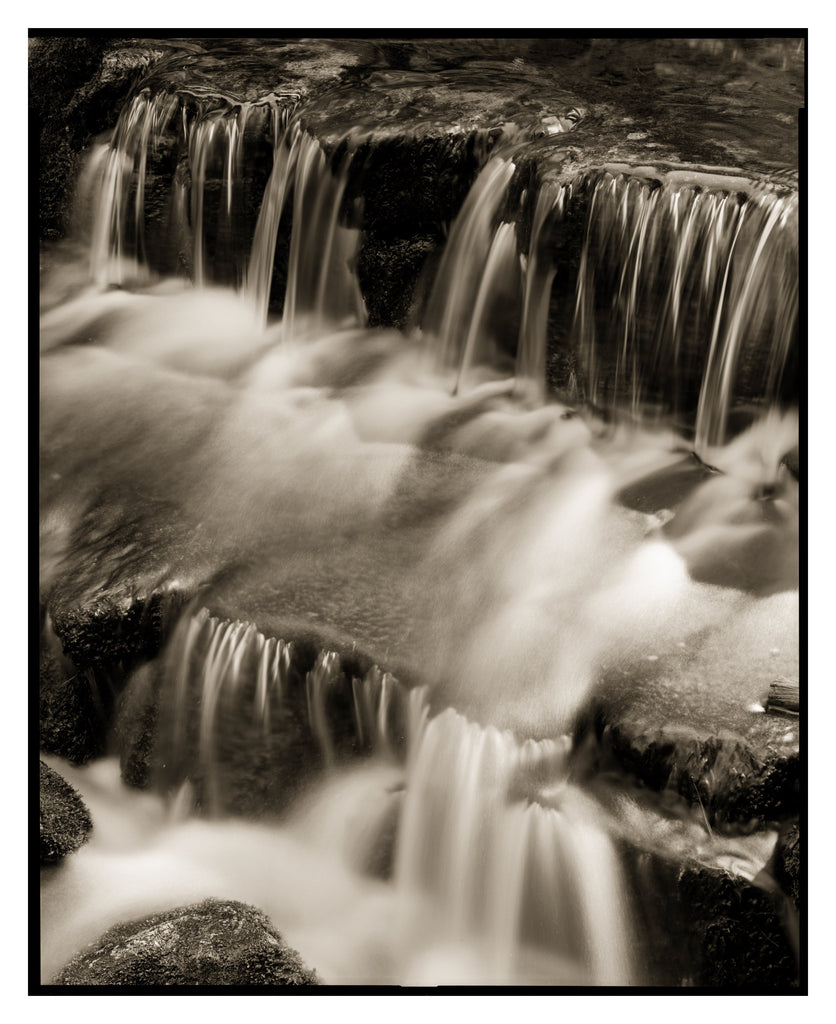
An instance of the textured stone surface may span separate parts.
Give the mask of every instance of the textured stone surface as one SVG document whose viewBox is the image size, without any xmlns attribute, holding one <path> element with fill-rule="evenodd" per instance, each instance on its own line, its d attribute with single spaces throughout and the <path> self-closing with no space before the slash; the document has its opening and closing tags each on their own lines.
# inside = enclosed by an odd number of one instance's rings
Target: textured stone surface
<svg viewBox="0 0 836 1024">
<path fill-rule="evenodd" d="M 40 861 L 42 865 L 56 862 L 77 850 L 87 839 L 92 828 L 92 823 L 89 813 L 80 796 L 60 775 L 40 760 L 39 774 L 40 794 Z"/>
<path fill-rule="evenodd" d="M 306 986 L 318 984 L 315 973 L 304 965 L 296 952 L 285 944 L 266 916 L 255 908 L 241 903 L 211 899 L 204 902 L 117 926 L 109 931 L 92 947 L 76 956 L 61 972 L 54 982 L 60 985 L 174 986 Z"/>
</svg>

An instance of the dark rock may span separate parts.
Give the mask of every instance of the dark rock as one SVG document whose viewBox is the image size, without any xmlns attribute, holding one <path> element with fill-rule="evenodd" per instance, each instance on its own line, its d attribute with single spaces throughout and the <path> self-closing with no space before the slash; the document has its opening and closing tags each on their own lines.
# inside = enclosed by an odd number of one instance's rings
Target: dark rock
<svg viewBox="0 0 836 1024">
<path fill-rule="evenodd" d="M 75 186 L 84 150 L 94 136 L 115 125 L 120 107 L 134 84 L 162 52 L 139 46 L 123 45 L 116 38 L 99 35 L 94 37 L 46 36 L 29 39 L 29 113 L 39 134 L 39 191 L 40 233 L 42 238 L 59 238 L 67 232 Z"/>
<path fill-rule="evenodd" d="M 404 328 L 409 322 L 416 300 L 416 289 L 428 260 L 441 247 L 441 239 L 427 236 L 391 240 L 368 234 L 364 238 L 357 260 L 357 277 L 365 301 L 369 326 L 382 326 Z"/>
<path fill-rule="evenodd" d="M 82 764 L 104 752 L 106 739 L 109 700 L 92 673 L 77 671 L 62 658 L 56 657 L 47 651 L 42 651 L 39 672 L 39 748 L 46 753 L 63 757 L 77 764 Z"/>
<path fill-rule="evenodd" d="M 782 920 L 780 908 L 773 895 L 741 878 L 719 871 L 685 868 L 679 874 L 677 892 L 679 911 L 690 945 L 693 976 L 684 981 L 702 989 L 785 991 L 798 987 L 798 966 L 792 944 Z"/>
<path fill-rule="evenodd" d="M 773 874 L 785 893 L 791 898 L 797 909 L 799 905 L 799 879 L 801 863 L 800 840 L 799 825 L 797 821 L 787 825 L 780 833 L 773 858 L 772 865 Z"/>
<path fill-rule="evenodd" d="M 265 914 L 253 907 L 237 902 L 209 899 L 202 903 L 151 916 L 139 921 L 118 925 L 107 932 L 96 944 L 74 957 L 54 981 L 59 985 L 180 986 L 309 986 L 319 984 L 316 974 L 304 965 L 297 953 L 286 945 Z"/>
<path fill-rule="evenodd" d="M 139 789 L 150 788 L 153 782 L 155 771 L 155 746 L 158 728 L 160 673 L 156 662 L 142 666 L 134 672 L 118 699 L 114 716 L 113 733 L 114 745 L 119 754 L 122 780 L 129 786 Z"/>
<path fill-rule="evenodd" d="M 780 821 L 797 813 L 800 774 L 798 751 L 783 752 L 773 747 L 757 750 L 732 733 L 704 734 L 690 727 L 672 724 L 649 728 L 646 722 L 627 718 L 604 726 L 601 742 L 618 764 L 655 791 L 674 790 L 689 803 L 700 806 L 708 821 L 714 825 Z"/>
<path fill-rule="evenodd" d="M 790 991 L 798 985 L 798 963 L 791 930 L 787 925 L 782 896 L 735 874 L 695 863 L 684 863 L 626 844 L 620 854 L 631 905 L 636 943 L 635 960 L 639 971 L 638 984 L 682 988 L 718 989 L 728 992 L 755 990 L 766 992 Z"/>
<path fill-rule="evenodd" d="M 160 650 L 165 637 L 172 607 L 179 607 L 180 597 L 169 593 L 132 594 L 127 591 L 104 592 L 80 605 L 52 605 L 50 610 L 55 633 L 60 641 L 65 655 L 78 668 L 113 668 L 123 672 L 139 662 L 153 658 Z"/>
<path fill-rule="evenodd" d="M 40 760 L 40 864 L 51 864 L 74 852 L 86 841 L 92 828 L 92 823 L 89 813 L 80 796 L 59 774 Z"/>
</svg>

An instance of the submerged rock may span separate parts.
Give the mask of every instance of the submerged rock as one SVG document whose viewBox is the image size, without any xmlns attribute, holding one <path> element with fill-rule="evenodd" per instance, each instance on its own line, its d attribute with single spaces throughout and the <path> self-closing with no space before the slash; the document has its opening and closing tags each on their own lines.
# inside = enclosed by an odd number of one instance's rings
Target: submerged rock
<svg viewBox="0 0 836 1024">
<path fill-rule="evenodd" d="M 320 984 L 315 972 L 306 967 L 297 953 L 286 945 L 265 914 L 251 906 L 238 902 L 209 899 L 199 904 L 183 907 L 112 928 L 95 944 L 72 959 L 54 981 L 59 985 L 185 986 L 227 985 L 232 986 L 308 986 Z"/>
<path fill-rule="evenodd" d="M 80 796 L 61 776 L 40 760 L 40 861 L 42 865 L 54 863 L 78 849 L 87 839 L 92 827 L 90 815 Z"/>
</svg>

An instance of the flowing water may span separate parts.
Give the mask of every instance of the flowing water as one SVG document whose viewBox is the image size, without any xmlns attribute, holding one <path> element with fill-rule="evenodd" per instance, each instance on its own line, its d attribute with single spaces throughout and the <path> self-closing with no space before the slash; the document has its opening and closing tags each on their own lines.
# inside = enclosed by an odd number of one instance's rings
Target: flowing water
<svg viewBox="0 0 836 1024">
<path fill-rule="evenodd" d="M 124 788 L 114 760 L 63 771 L 88 803 L 96 826 L 91 842 L 42 881 L 44 980 L 112 923 L 213 895 L 258 904 L 328 983 L 630 985 L 648 980 L 636 955 L 635 919 L 618 852 L 622 823 L 578 778 L 572 728 L 600 679 L 689 649 L 681 683 L 718 679 L 705 700 L 722 702 L 730 671 L 766 680 L 777 664 L 797 672 L 797 483 L 783 461 L 797 443 L 797 411 L 787 399 L 798 342 L 797 201 L 789 191 L 607 166 L 565 180 L 544 172 L 520 194 L 516 176 L 528 153 L 519 141 L 486 157 L 448 237 L 427 301 L 411 331 L 368 330 L 353 261 L 362 236 L 346 214 L 346 187 L 364 133 L 348 130 L 335 158 L 302 127 L 290 92 L 246 100 L 148 85 L 126 105 L 112 138 L 92 151 L 79 205 L 93 213 L 84 260 L 63 262 L 43 284 L 41 332 L 42 594 L 74 572 L 90 592 L 118 582 L 128 566 L 175 589 L 201 587 L 201 604 L 186 611 L 153 671 L 130 684 L 159 686 L 161 764 L 154 795 Z M 280 817 L 248 821 L 234 773 L 257 769 Z M 683 494 L 643 507 L 623 498 L 646 481 L 674 480 L 686 462 L 693 472 Z M 570 336 L 572 374 L 557 394 L 547 386 L 554 324 Z M 555 240 L 571 229 L 581 240 L 574 269 L 556 259 Z M 312 625 L 325 640 L 310 657 L 298 639 Z M 763 865 L 775 835 L 768 834 L 750 857 Z M 110 509 L 136 530 L 108 529 Z M 147 212 L 165 209 L 165 232 Z"/>
</svg>

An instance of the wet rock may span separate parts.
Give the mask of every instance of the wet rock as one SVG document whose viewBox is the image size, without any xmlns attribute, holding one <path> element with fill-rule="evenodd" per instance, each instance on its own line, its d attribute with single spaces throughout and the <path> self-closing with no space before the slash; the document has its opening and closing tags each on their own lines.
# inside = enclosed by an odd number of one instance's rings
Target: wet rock
<svg viewBox="0 0 836 1024">
<path fill-rule="evenodd" d="M 639 984 L 654 986 L 721 990 L 729 993 L 749 991 L 778 992 L 794 990 L 799 980 L 797 953 L 781 895 L 740 875 L 694 863 L 678 861 L 628 844 L 620 853 L 633 916 Z"/>
<path fill-rule="evenodd" d="M 119 110 L 130 89 L 163 51 L 104 36 L 77 38 L 65 36 L 31 38 L 29 45 L 29 107 L 39 131 L 39 187 L 40 233 L 42 238 L 59 238 L 66 233 L 70 217 L 76 179 L 81 166 L 83 151 L 94 136 L 115 125 Z"/>
<path fill-rule="evenodd" d="M 795 952 L 781 916 L 780 908 L 773 895 L 743 879 L 724 872 L 705 869 L 685 869 L 678 875 L 677 900 L 691 950 L 693 974 L 684 981 L 700 988 L 731 990 L 785 991 L 798 987 L 798 968 Z"/>
<path fill-rule="evenodd" d="M 237 902 L 209 899 L 202 903 L 151 916 L 139 921 L 118 925 L 109 931 L 95 944 L 75 957 L 54 980 L 56 985 L 181 986 L 264 986 L 299 987 L 319 984 L 316 974 L 305 965 L 297 953 L 286 945 L 265 914 L 251 906 Z"/>
<path fill-rule="evenodd" d="M 797 909 L 799 905 L 799 878 L 801 866 L 801 847 L 799 826 L 798 822 L 788 823 L 779 836 L 772 862 L 772 872 L 785 893 L 791 898 Z"/>
<path fill-rule="evenodd" d="M 78 669 L 111 668 L 123 672 L 133 665 L 156 655 L 161 648 L 173 612 L 182 602 L 181 595 L 161 592 L 142 595 L 120 590 L 102 593 L 76 606 L 52 602 L 50 610 L 55 633 L 61 643 L 64 654 Z"/>
<path fill-rule="evenodd" d="M 87 839 L 92 829 L 92 823 L 89 813 L 80 796 L 59 774 L 40 760 L 40 861 L 42 865 L 54 863 L 77 850 Z"/>
<path fill-rule="evenodd" d="M 733 733 L 702 734 L 692 727 L 673 724 L 647 728 L 647 723 L 628 718 L 605 725 L 602 735 L 603 746 L 620 766 L 636 776 L 653 791 L 673 790 L 691 804 L 700 806 L 708 821 L 715 825 L 780 821 L 798 812 L 800 771 L 798 751 L 771 746 L 758 750 Z"/>
<path fill-rule="evenodd" d="M 108 717 L 106 698 L 92 673 L 78 671 L 64 659 L 55 656 L 47 651 L 42 651 L 39 669 L 39 744 L 42 751 L 62 757 L 80 765 L 104 752 Z"/>
</svg>

